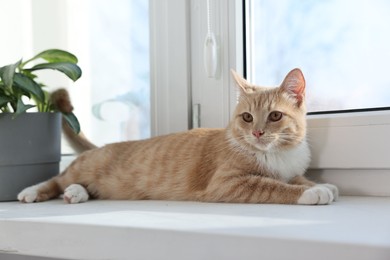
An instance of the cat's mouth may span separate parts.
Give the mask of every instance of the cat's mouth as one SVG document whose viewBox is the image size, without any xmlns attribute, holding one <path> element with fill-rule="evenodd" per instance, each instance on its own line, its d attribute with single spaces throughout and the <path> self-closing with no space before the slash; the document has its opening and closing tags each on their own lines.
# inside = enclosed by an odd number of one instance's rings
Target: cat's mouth
<svg viewBox="0 0 390 260">
<path fill-rule="evenodd" d="M 274 147 L 274 143 L 273 140 L 269 140 L 266 138 L 251 138 L 250 143 L 256 149 L 264 152 L 267 151 L 268 151 Z"/>
<path fill-rule="evenodd" d="M 253 146 L 257 147 L 255 148 L 261 151 L 268 151 L 273 147 L 272 143 L 267 143 L 265 144 L 261 142 L 258 142 Z"/>
</svg>

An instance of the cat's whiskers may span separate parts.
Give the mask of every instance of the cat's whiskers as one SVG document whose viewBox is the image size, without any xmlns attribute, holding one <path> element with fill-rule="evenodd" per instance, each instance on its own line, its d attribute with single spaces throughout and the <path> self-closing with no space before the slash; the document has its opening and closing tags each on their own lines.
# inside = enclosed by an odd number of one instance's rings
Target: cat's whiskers
<svg viewBox="0 0 390 260">
<path fill-rule="evenodd" d="M 279 139 L 280 141 L 284 141 L 284 142 L 293 144 L 294 143 L 298 143 L 296 142 L 300 143 L 304 138 L 302 140 L 302 137 L 297 134 L 293 133 L 295 134 L 289 133 L 291 134 L 281 134 L 279 135 Z"/>
</svg>

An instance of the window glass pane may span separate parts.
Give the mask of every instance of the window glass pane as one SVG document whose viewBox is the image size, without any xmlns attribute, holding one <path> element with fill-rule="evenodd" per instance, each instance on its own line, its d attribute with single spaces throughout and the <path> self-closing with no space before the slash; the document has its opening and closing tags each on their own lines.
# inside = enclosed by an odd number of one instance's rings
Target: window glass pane
<svg viewBox="0 0 390 260">
<path fill-rule="evenodd" d="M 247 42 L 250 49 L 251 61 L 248 65 L 249 73 L 255 83 L 263 85 L 275 85 L 279 84 L 288 71 L 296 67 L 302 68 L 307 82 L 307 103 L 309 112 L 320 111 L 386 107 L 390 107 L 390 81 L 388 64 L 390 59 L 390 1 L 382 0 L 329 0 L 325 1 L 311 0 L 298 1 L 292 0 L 254 0 L 247 2 L 249 10 L 246 14 L 250 23 Z"/>
<path fill-rule="evenodd" d="M 86 123 L 92 140 L 100 145 L 123 140 L 146 138 L 150 136 L 149 59 L 149 12 L 147 0 L 118 0 L 114 1 L 108 0 L 89 0 L 84 6 L 83 16 L 86 12 L 88 19 L 84 21 L 89 38 L 87 40 L 89 44 L 82 50 L 88 52 L 89 59 L 86 64 L 89 75 L 90 93 L 90 103 L 88 108 L 81 105 L 77 106 L 81 112 L 87 110 L 87 118 Z M 77 50 L 77 38 L 71 42 Z M 77 25 L 73 24 L 72 29 L 78 31 Z M 76 98 L 83 98 L 76 95 L 72 95 Z M 80 105 L 83 102 L 79 100 Z"/>
</svg>

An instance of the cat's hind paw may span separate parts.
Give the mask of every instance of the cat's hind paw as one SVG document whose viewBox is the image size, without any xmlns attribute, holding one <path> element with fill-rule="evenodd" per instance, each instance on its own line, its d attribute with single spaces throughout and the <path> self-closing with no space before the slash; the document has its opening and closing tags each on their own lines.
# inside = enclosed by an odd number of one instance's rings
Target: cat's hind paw
<svg viewBox="0 0 390 260">
<path fill-rule="evenodd" d="M 88 192 L 87 191 L 82 185 L 76 184 L 72 184 L 65 189 L 63 197 L 64 201 L 71 204 L 80 203 L 87 201 L 89 198 Z"/>
<path fill-rule="evenodd" d="M 329 204 L 334 200 L 334 196 L 332 190 L 329 188 L 323 185 L 316 185 L 304 191 L 300 197 L 297 202 L 297 204 L 308 205 L 322 205 Z"/>
</svg>

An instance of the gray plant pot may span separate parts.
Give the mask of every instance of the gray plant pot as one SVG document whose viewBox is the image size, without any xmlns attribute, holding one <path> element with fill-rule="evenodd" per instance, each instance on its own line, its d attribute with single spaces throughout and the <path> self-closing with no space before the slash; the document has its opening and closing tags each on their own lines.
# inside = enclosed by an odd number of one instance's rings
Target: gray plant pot
<svg viewBox="0 0 390 260">
<path fill-rule="evenodd" d="M 59 164 L 61 157 L 61 113 L 24 113 L 12 120 L 13 114 L 6 114 L 4 113 L 0 115 L 0 201 L 12 201 L 17 199 L 17 194 L 24 188 L 46 180 L 59 173 Z"/>
</svg>

